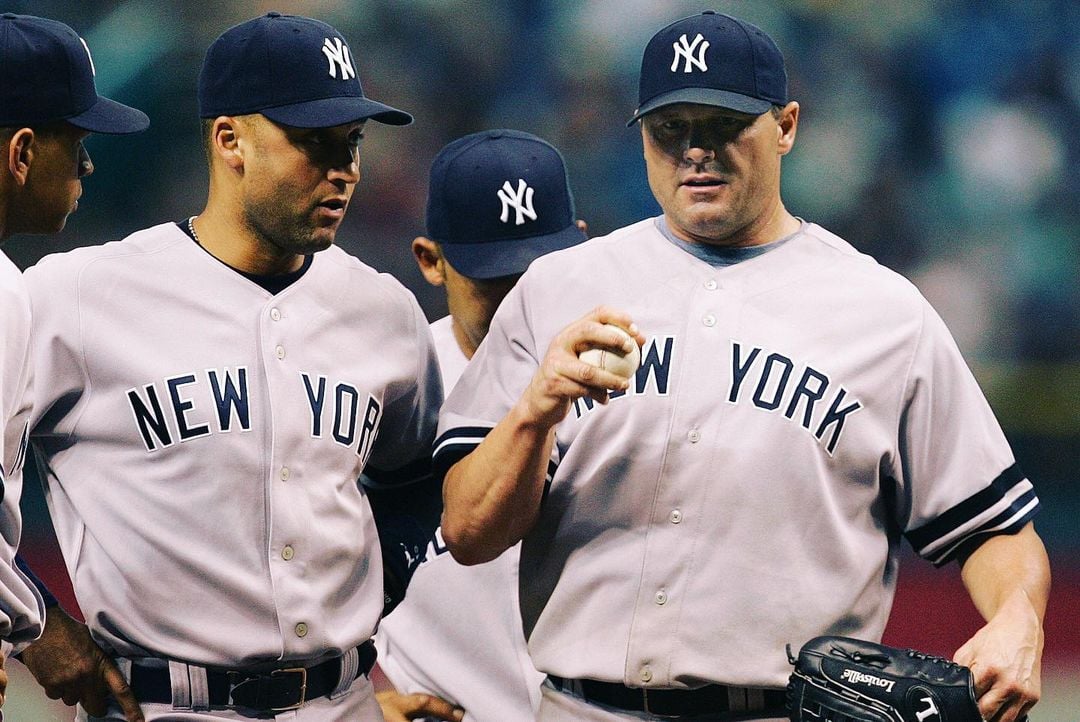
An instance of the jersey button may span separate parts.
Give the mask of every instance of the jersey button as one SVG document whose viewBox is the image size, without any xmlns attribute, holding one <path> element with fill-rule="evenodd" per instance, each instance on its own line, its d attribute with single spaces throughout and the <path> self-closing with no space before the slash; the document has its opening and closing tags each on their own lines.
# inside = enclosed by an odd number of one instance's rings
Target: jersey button
<svg viewBox="0 0 1080 722">
<path fill-rule="evenodd" d="M 290 561 L 294 556 L 294 549 L 290 545 L 287 545 L 282 549 L 281 556 L 285 561 Z"/>
<path fill-rule="evenodd" d="M 697 429 L 693 429 L 688 432 L 687 436 L 688 440 L 692 443 L 697 443 L 700 441 L 701 435 Z"/>
<path fill-rule="evenodd" d="M 682 515 L 681 510 L 677 509 L 673 509 L 669 515 L 669 519 L 672 524 L 679 524 L 682 519 Z"/>
<path fill-rule="evenodd" d="M 668 601 L 668 597 L 665 590 L 658 590 L 655 595 L 655 601 L 657 605 L 664 605 Z"/>
<path fill-rule="evenodd" d="M 704 282 L 704 287 L 708 290 L 716 290 L 718 287 L 718 282 L 714 279 L 709 279 Z"/>
<path fill-rule="evenodd" d="M 276 355 L 279 360 L 284 359 L 285 355 L 285 351 L 284 346 L 278 345 L 275 350 Z"/>
<path fill-rule="evenodd" d="M 712 327 L 716 325 L 717 321 L 716 317 L 712 314 L 706 314 L 702 319 L 702 323 L 707 327 Z"/>
<path fill-rule="evenodd" d="M 281 320 L 281 313 L 278 308 L 273 308 L 270 312 L 270 316 L 272 320 L 277 321 Z"/>
<path fill-rule="evenodd" d="M 288 481 L 291 475 L 290 469 L 287 467 L 282 467 L 280 471 L 280 477 L 282 481 Z"/>
<path fill-rule="evenodd" d="M 297 623 L 294 629 L 295 633 L 298 637 L 304 637 L 308 632 L 308 628 L 306 624 L 302 622 Z"/>
<path fill-rule="evenodd" d="M 647 682 L 651 681 L 652 677 L 652 673 L 650 668 L 646 664 L 640 671 L 640 678 L 643 682 Z"/>
</svg>

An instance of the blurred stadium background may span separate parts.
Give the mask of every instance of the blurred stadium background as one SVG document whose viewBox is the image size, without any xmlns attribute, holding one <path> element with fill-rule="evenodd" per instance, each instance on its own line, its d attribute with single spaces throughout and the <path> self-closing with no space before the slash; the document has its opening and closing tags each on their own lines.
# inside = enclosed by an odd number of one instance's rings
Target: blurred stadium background
<svg viewBox="0 0 1080 722">
<path fill-rule="evenodd" d="M 1080 493 L 1075 486 L 1080 459 L 1080 192 L 1072 172 L 1080 161 L 1080 4 L 1074 0 L 906 0 L 897 3 L 850 0 L 578 0 L 313 0 L 309 2 L 245 0 L 0 0 L 0 9 L 64 20 L 85 37 L 94 55 L 99 91 L 148 111 L 153 123 L 147 134 L 127 138 L 91 137 L 88 146 L 97 168 L 67 229 L 57 238 L 13 238 L 4 248 L 23 268 L 48 252 L 102 242 L 165 220 L 183 219 L 201 210 L 207 184 L 194 101 L 197 74 L 205 48 L 226 27 L 271 10 L 312 15 L 337 26 L 348 38 L 367 94 L 413 112 L 417 123 L 405 129 L 371 127 L 361 155 L 364 175 L 338 242 L 370 264 L 398 276 L 415 292 L 432 320 L 446 313 L 439 293 L 425 285 L 410 256 L 408 242 L 422 231 L 428 164 L 441 145 L 462 134 L 490 127 L 515 127 L 547 137 L 566 155 L 580 215 L 596 236 L 658 211 L 646 183 L 638 133 L 623 126 L 635 105 L 640 53 L 651 34 L 666 23 L 709 7 L 748 19 L 771 33 L 787 56 L 792 97 L 803 104 L 796 151 L 785 161 L 784 198 L 792 212 L 820 223 L 914 280 L 943 315 L 973 367 L 1044 504 L 1036 525 L 1048 545 L 1055 576 L 1047 627 L 1044 698 L 1032 722 L 1080 721 L 1080 561 Z M 907 554 L 887 641 L 949 656 L 980 624 L 954 567 L 937 570 Z M 75 610 L 34 478 L 28 480 L 23 550 Z M 71 710 L 46 700 L 20 664 L 11 660 L 6 720 L 46 722 L 72 719 Z"/>
</svg>

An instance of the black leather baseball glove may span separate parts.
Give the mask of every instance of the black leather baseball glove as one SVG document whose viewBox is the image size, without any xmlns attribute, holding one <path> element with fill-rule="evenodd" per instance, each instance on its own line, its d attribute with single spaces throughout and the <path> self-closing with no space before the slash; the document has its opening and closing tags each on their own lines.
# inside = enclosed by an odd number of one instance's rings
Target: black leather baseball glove
<svg viewBox="0 0 1080 722">
<path fill-rule="evenodd" d="M 796 660 L 788 649 L 789 660 L 795 667 L 786 688 L 790 719 L 795 722 L 983 722 L 976 701 L 972 675 L 969 669 L 946 659 L 851 638 L 836 636 L 821 636 L 806 642 Z"/>
</svg>

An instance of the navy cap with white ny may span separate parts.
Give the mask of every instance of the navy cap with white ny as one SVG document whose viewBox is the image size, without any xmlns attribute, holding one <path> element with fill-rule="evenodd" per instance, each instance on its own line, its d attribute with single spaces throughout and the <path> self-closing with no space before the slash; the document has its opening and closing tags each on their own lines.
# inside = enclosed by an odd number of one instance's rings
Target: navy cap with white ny
<svg viewBox="0 0 1080 722">
<path fill-rule="evenodd" d="M 785 105 L 788 100 L 787 78 L 784 59 L 775 42 L 760 28 L 734 17 L 709 11 L 670 24 L 656 33 L 648 43 L 643 54 L 639 85 L 639 106 L 627 126 L 631 125 L 648 113 L 675 103 L 689 103 L 715 106 L 755 115 L 766 112 L 774 105 Z"/>
<path fill-rule="evenodd" d="M 410 114 L 366 97 L 363 92 L 354 58 L 342 35 L 330 25 L 315 19 L 272 12 L 228 29 L 208 48 L 199 78 L 199 108 L 201 118 L 258 113 L 278 123 L 301 128 L 326 128 L 366 119 L 392 125 L 405 125 L 413 122 Z"/>
<path fill-rule="evenodd" d="M 0 127 L 24 127 L 63 121 L 87 131 L 109 134 L 126 134 L 145 130 L 149 125 L 149 118 L 141 111 L 98 95 L 95 82 L 95 70 L 87 43 L 71 28 L 63 23 L 50 19 L 7 12 L 0 15 Z"/>
</svg>

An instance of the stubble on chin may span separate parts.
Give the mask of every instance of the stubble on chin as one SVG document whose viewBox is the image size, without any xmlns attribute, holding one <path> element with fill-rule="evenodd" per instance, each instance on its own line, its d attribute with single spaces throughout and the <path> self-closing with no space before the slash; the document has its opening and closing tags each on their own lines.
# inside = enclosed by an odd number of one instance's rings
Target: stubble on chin
<svg viewBox="0 0 1080 722">
<path fill-rule="evenodd" d="M 334 243 L 337 228 L 327 229 L 318 227 L 299 218 L 282 218 L 280 207 L 249 207 L 244 211 L 248 227 L 255 231 L 255 235 L 271 246 L 283 252 L 301 255 L 308 255 L 328 248 Z"/>
<path fill-rule="evenodd" d="M 683 232 L 698 242 L 720 242 L 734 231 L 734 225 L 731 218 L 725 215 L 721 211 L 711 210 L 695 212 L 686 210 L 676 214 L 673 220 Z"/>
</svg>

